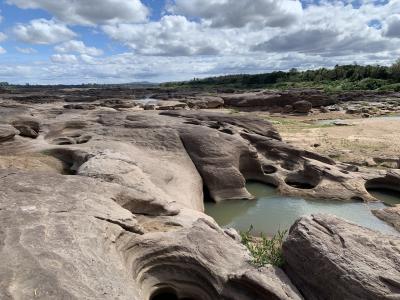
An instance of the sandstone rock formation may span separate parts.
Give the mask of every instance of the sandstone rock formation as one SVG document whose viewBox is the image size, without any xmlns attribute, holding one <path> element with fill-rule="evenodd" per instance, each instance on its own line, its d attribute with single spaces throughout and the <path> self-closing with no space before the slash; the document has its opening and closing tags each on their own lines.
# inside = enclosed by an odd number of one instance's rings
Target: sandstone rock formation
<svg viewBox="0 0 400 300">
<path fill-rule="evenodd" d="M 26 118 L 21 118 L 16 120 L 12 122 L 12 125 L 19 131 L 21 136 L 33 138 L 37 138 L 39 134 L 40 129 L 40 125 L 39 121 L 33 118 L 29 118 L 25 117 Z"/>
<path fill-rule="evenodd" d="M 10 125 L 0 125 L 0 142 L 3 142 L 12 139 L 16 134 L 20 134 L 19 133 L 15 128 Z"/>
<path fill-rule="evenodd" d="M 126 102 L 110 101 L 111 108 L 102 106 L 98 98 L 115 99 L 110 93 L 123 96 L 119 90 L 103 92 L 89 90 L 81 94 L 65 93 L 54 102 L 47 98 L 34 105 L 26 104 L 27 99 L 7 100 L 0 104 L 1 121 L 0 132 L 0 299 L 124 299 L 153 300 L 170 294 L 176 299 L 211 300 L 303 299 L 301 295 L 281 269 L 269 266 L 259 269 L 252 265 L 248 251 L 241 245 L 234 230 L 223 230 L 209 217 L 204 214 L 204 191 L 208 191 L 214 201 L 254 197 L 246 190 L 245 181 L 255 180 L 275 185 L 282 194 L 341 200 L 377 201 L 367 191 L 367 185 L 394 177 L 392 172 L 358 169 L 317 154 L 299 149 L 285 143 L 270 122 L 255 117 L 185 110 L 153 111 L 134 111 L 129 107 L 115 107 Z M 72 105 L 83 103 L 76 98 L 88 100 L 94 107 L 79 109 L 65 108 L 62 99 L 69 99 Z M 36 139 L 20 135 L 12 124 L 17 127 L 26 126 L 37 134 Z M 41 124 L 26 122 L 39 119 Z"/>
<path fill-rule="evenodd" d="M 320 91 L 313 90 L 303 91 L 294 90 L 286 92 L 270 91 L 265 91 L 257 93 L 229 94 L 220 95 L 224 100 L 226 106 L 246 108 L 254 110 L 269 110 L 274 107 L 278 107 L 283 108 L 288 105 L 294 106 L 295 103 L 301 101 L 297 105 L 301 113 L 308 112 L 312 108 L 309 108 L 309 104 L 305 105 L 305 100 L 314 107 L 327 106 L 335 104 L 338 102 L 337 98 L 330 95 L 325 94 Z M 308 106 L 308 111 L 305 111 Z"/>
<path fill-rule="evenodd" d="M 177 216 L 156 218 L 145 215 L 136 216 L 115 201 L 122 194 L 129 194 L 129 190 L 117 184 L 107 183 L 85 177 L 55 175 L 1 171 L 0 218 L 2 226 L 0 233 L 0 299 L 150 299 L 154 294 L 173 289 L 181 298 L 189 299 L 302 299 L 282 271 L 273 267 L 257 270 L 248 263 L 249 257 L 243 246 L 226 234 L 208 216 L 183 208 Z"/>
<path fill-rule="evenodd" d="M 224 101 L 221 97 L 211 96 L 199 96 L 194 99 L 182 100 L 187 103 L 190 108 L 205 109 L 209 109 L 220 108 L 224 106 Z"/>
<path fill-rule="evenodd" d="M 302 113 L 306 114 L 310 112 L 312 108 L 312 103 L 309 102 L 309 101 L 301 100 L 303 101 L 298 101 L 293 104 L 293 105 L 295 112 Z"/>
<path fill-rule="evenodd" d="M 297 221 L 292 227 L 283 247 L 283 251 L 286 262 L 284 269 L 288 275 L 300 290 L 306 299 L 395 299 L 399 298 L 400 282 L 400 238 L 393 236 L 386 236 L 379 233 L 359 226 L 330 215 L 316 215 L 309 217 L 305 217 Z"/>
<path fill-rule="evenodd" d="M 372 213 L 377 217 L 391 225 L 399 231 L 400 231 L 400 206 L 395 206 L 397 207 L 392 207 L 384 209 L 377 210 L 373 210 Z"/>
</svg>

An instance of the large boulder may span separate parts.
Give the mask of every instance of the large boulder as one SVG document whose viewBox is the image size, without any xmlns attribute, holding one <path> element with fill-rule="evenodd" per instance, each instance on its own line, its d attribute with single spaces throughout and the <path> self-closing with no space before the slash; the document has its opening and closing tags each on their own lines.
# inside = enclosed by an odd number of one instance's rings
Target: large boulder
<svg viewBox="0 0 400 300">
<path fill-rule="evenodd" d="M 15 135 L 19 134 L 19 131 L 14 128 L 13 126 L 9 125 L 0 125 L 0 142 L 8 141 L 9 140 L 13 138 L 14 138 Z"/>
<path fill-rule="evenodd" d="M 104 184 L 88 178 L 42 173 L 20 173 L 7 171 L 0 171 L 0 183 L 1 187 L 0 200 L 0 299 L 5 300 L 19 299 L 23 300 L 38 299 L 140 299 L 135 284 L 130 280 L 120 256 L 113 245 L 116 238 L 120 235 L 130 236 L 142 233 L 135 217 L 112 200 L 122 190 L 118 185 Z"/>
<path fill-rule="evenodd" d="M 170 100 L 172 101 L 159 101 L 158 104 L 157 110 L 180 110 L 185 109 L 187 108 L 187 104 L 179 101 L 174 101 Z"/>
<path fill-rule="evenodd" d="M 398 299 L 400 287 L 400 236 L 388 236 L 372 230 L 364 228 L 331 215 L 312 215 L 314 216 L 300 218 L 292 227 L 288 237 L 283 246 L 283 254 L 286 262 L 284 269 L 293 282 L 307 299 L 367 299 Z"/>
<path fill-rule="evenodd" d="M 224 101 L 221 97 L 209 96 L 198 96 L 200 97 L 194 99 L 190 99 L 186 101 L 189 107 L 192 108 L 205 109 L 209 109 L 220 108 L 224 106 Z"/>
<path fill-rule="evenodd" d="M 400 232 L 400 205 L 397 205 L 399 206 L 384 208 L 386 209 L 374 210 L 371 212 L 377 217 L 389 224 L 395 228 Z"/>
<path fill-rule="evenodd" d="M 21 136 L 32 138 L 36 139 L 39 135 L 40 128 L 40 124 L 39 121 L 33 118 L 24 117 L 13 121 L 12 124 L 20 133 Z"/>
<path fill-rule="evenodd" d="M 136 105 L 135 104 L 134 102 L 123 99 L 119 99 L 118 98 L 114 99 L 108 99 L 104 100 L 101 102 L 101 106 L 107 107 L 115 109 L 127 109 L 132 108 Z"/>
<path fill-rule="evenodd" d="M 288 105 L 292 105 L 299 101 L 308 101 L 313 107 L 328 106 L 337 103 L 337 98 L 317 90 L 309 90 L 303 91 L 293 90 L 284 92 L 272 91 L 267 90 L 262 92 L 256 93 L 230 94 L 223 94 L 222 97 L 226 106 L 259 109 L 269 109 L 276 106 L 283 108 Z"/>
<path fill-rule="evenodd" d="M 96 109 L 96 105 L 92 104 L 84 103 L 75 103 L 71 104 L 65 104 L 63 107 L 66 109 L 86 110 L 91 110 Z"/>
<path fill-rule="evenodd" d="M 299 113 L 303 113 L 306 114 L 310 112 L 312 108 L 312 103 L 308 102 L 310 101 L 301 100 L 303 101 L 298 101 L 293 104 L 293 105 L 295 112 Z"/>
<path fill-rule="evenodd" d="M 200 212 L 183 208 L 178 216 L 155 215 L 151 217 L 146 213 L 134 215 L 120 205 L 121 193 L 128 195 L 132 191 L 118 184 L 80 176 L 65 176 L 53 174 L 0 171 L 0 184 L 2 188 L 0 195 L 0 300 L 19 299 L 23 300 L 38 299 L 95 299 L 148 300 L 157 295 L 158 299 L 168 299 L 167 295 L 175 294 L 181 299 L 288 300 L 302 300 L 300 294 L 281 270 L 272 266 L 267 266 L 259 270 L 250 264 L 251 259 L 245 247 L 226 233 L 210 218 Z M 150 201 L 146 209 L 158 208 Z"/>
</svg>

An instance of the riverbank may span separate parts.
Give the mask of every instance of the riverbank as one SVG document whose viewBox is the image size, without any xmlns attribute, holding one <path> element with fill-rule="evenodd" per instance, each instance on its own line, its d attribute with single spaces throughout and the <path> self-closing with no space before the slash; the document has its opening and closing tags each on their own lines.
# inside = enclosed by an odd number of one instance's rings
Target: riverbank
<svg viewBox="0 0 400 300">
<path fill-rule="evenodd" d="M 389 117 L 358 118 L 344 114 L 340 113 L 320 114 L 316 114 L 305 116 L 285 116 L 285 117 L 268 114 L 259 113 L 258 115 L 271 121 L 278 129 L 284 140 L 297 147 L 325 155 L 342 162 L 362 166 L 384 168 L 400 168 L 400 117 L 393 116 Z M 332 122 L 321 122 L 322 118 L 324 120 L 332 120 Z"/>
</svg>

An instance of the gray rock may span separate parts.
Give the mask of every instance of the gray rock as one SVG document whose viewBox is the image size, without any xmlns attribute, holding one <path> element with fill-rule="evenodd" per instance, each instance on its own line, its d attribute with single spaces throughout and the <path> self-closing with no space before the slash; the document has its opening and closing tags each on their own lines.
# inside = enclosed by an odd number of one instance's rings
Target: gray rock
<svg viewBox="0 0 400 300">
<path fill-rule="evenodd" d="M 302 113 L 306 114 L 310 112 L 312 108 L 312 103 L 308 101 L 304 101 L 298 101 L 293 104 L 294 110 L 295 112 Z"/>
<path fill-rule="evenodd" d="M 122 192 L 130 195 L 130 190 L 118 184 L 112 184 L 81 176 L 68 176 L 1 171 L 0 216 L 1 225 L 0 238 L 0 298 L 5 300 L 12 299 L 116 299 L 145 300 L 164 289 L 173 290 L 180 298 L 261 300 L 266 299 L 302 299 L 297 290 L 283 272 L 277 268 L 269 266 L 259 270 L 249 263 L 250 257 L 245 247 L 224 232 L 209 217 L 190 209 L 183 209 L 178 216 L 160 216 L 156 218 L 145 215 L 137 216 L 120 206 L 117 199 Z"/>
<path fill-rule="evenodd" d="M 348 107 L 346 111 L 347 114 L 361 114 L 362 112 L 361 108 L 357 107 Z"/>
<path fill-rule="evenodd" d="M 386 222 L 400 232 L 400 206 L 395 206 L 397 207 L 392 207 L 379 210 L 372 210 L 372 213 L 377 217 Z"/>
<path fill-rule="evenodd" d="M 328 113 L 331 111 L 326 107 L 323 106 L 321 107 L 320 108 L 321 113 Z"/>
<path fill-rule="evenodd" d="M 293 112 L 293 108 L 294 109 L 292 105 L 286 105 L 283 109 L 283 113 L 289 113 Z"/>
<path fill-rule="evenodd" d="M 9 125 L 1 125 L 0 123 L 0 143 L 6 141 L 13 139 L 15 135 L 19 134 L 19 131 L 14 128 L 13 126 Z"/>
<path fill-rule="evenodd" d="M 143 110 L 156 110 L 157 105 L 156 104 L 148 103 L 149 104 L 145 104 L 143 108 L 145 109 Z"/>
<path fill-rule="evenodd" d="M 179 101 L 174 101 L 168 100 L 170 101 L 159 101 L 158 104 L 157 110 L 180 110 L 185 109 L 188 107 L 187 104 Z"/>
<path fill-rule="evenodd" d="M 40 125 L 39 121 L 33 118 L 30 118 L 24 117 L 13 121 L 12 124 L 20 133 L 21 136 L 27 137 L 35 139 L 39 136 L 40 126 Z"/>
<path fill-rule="evenodd" d="M 200 96 L 194 99 L 183 100 L 181 101 L 186 101 L 186 102 L 190 108 L 207 109 L 211 109 L 220 108 L 224 106 L 224 101 L 221 97 L 207 96 Z"/>
<path fill-rule="evenodd" d="M 66 104 L 63 106 L 65 109 L 69 109 L 86 110 L 91 110 L 96 109 L 96 105 L 92 104 L 84 103 L 75 103 L 73 104 Z"/>
<path fill-rule="evenodd" d="M 400 240 L 398 236 L 389 236 L 367 229 L 330 215 L 313 215 L 315 216 L 301 218 L 292 226 L 288 237 L 283 246 L 283 253 L 286 261 L 284 270 L 307 299 L 395 299 L 399 298 L 400 276 Z"/>
<path fill-rule="evenodd" d="M 0 298 L 5 300 L 18 299 L 24 300 L 39 299 L 140 299 L 137 286 L 130 280 L 123 261 L 113 245 L 119 236 L 141 235 L 142 231 L 135 218 L 129 211 L 125 210 L 112 200 L 122 188 L 111 184 L 102 184 L 92 179 L 81 177 L 73 177 L 35 173 L 30 174 L 2 171 L 0 175 L 1 192 L 0 197 Z"/>
</svg>

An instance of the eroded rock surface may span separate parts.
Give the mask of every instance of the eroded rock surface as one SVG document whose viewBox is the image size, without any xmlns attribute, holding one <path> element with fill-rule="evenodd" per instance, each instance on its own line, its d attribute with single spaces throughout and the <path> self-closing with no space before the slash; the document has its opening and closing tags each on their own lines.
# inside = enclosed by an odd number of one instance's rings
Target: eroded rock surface
<svg viewBox="0 0 400 300">
<path fill-rule="evenodd" d="M 8 141 L 9 140 L 13 138 L 14 138 L 15 135 L 19 133 L 16 129 L 9 125 L 0 125 L 0 142 Z"/>
<path fill-rule="evenodd" d="M 310 217 L 305 217 L 297 221 L 292 227 L 283 247 L 283 251 L 286 262 L 284 269 L 288 275 L 307 299 L 398 299 L 400 292 L 400 238 L 393 236 L 388 236 L 359 226 L 330 215 L 315 215 Z"/>
<path fill-rule="evenodd" d="M 366 184 L 393 176 L 386 171 L 368 171 L 337 163 L 329 158 L 294 147 L 284 142 L 270 122 L 258 118 L 218 113 L 180 110 L 166 111 L 134 111 L 129 103 L 129 94 L 123 101 L 115 100 L 115 94 L 124 97 L 119 90 L 102 93 L 90 90 L 82 93 L 53 97 L 49 95 L 34 105 L 27 104 L 35 101 L 36 96 L 6 100 L 0 131 L 4 138 L 0 148 L 0 299 L 126 299 L 149 300 L 155 295 L 174 293 L 178 299 L 213 300 L 302 299 L 301 295 L 281 269 L 269 266 L 257 270 L 251 263 L 249 253 L 240 243 L 234 231 L 224 231 L 209 217 L 204 214 L 204 189 L 214 201 L 253 197 L 245 187 L 246 180 L 256 180 L 274 185 L 284 194 L 343 200 L 376 201 L 366 190 Z M 64 104 L 67 99 L 72 105 L 91 104 L 90 109 L 72 109 Z M 20 135 L 12 124 L 29 134 Z M 209 100 L 221 103 L 219 98 Z"/>
<path fill-rule="evenodd" d="M 400 206 L 398 205 L 399 206 L 387 208 L 379 210 L 373 210 L 372 213 L 377 217 L 389 224 L 391 225 L 399 231 L 400 231 Z"/>
<path fill-rule="evenodd" d="M 144 215 L 138 217 L 118 204 L 121 195 L 135 195 L 135 191 L 117 184 L 104 182 L 81 176 L 69 176 L 0 171 L 1 192 L 0 197 L 0 221 L 2 225 L 0 233 L 0 299 L 149 299 L 154 294 L 166 288 L 175 290 L 179 297 L 202 300 L 229 299 L 301 299 L 300 295 L 283 272 L 273 267 L 257 270 L 249 263 L 250 259 L 245 248 L 216 225 L 213 220 L 197 211 L 183 208 L 174 216 L 165 216 L 160 212 L 157 218 Z M 147 203 L 148 209 L 155 214 L 158 210 L 157 204 Z"/>
</svg>

